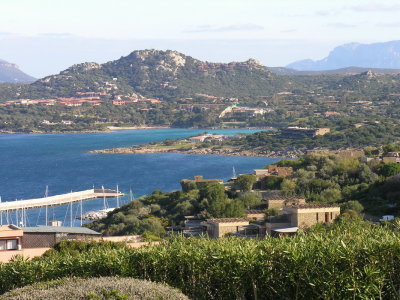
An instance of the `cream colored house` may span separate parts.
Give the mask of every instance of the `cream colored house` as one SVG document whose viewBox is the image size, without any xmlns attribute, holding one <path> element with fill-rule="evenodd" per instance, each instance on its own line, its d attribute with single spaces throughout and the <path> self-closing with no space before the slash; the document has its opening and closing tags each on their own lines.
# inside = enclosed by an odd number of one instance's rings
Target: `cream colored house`
<svg viewBox="0 0 400 300">
<path fill-rule="evenodd" d="M 207 227 L 207 233 L 210 237 L 215 238 L 219 238 L 224 236 L 224 235 L 232 233 L 236 233 L 242 230 L 242 226 L 250 225 L 249 224 L 249 220 L 245 218 L 221 218 L 217 219 L 208 219 L 202 224 Z"/>
<path fill-rule="evenodd" d="M 271 217 L 265 224 L 267 233 L 271 235 L 278 235 L 281 233 L 292 233 L 297 232 L 298 229 L 303 229 L 308 228 L 319 223 L 332 223 L 340 214 L 340 207 L 336 206 L 321 204 L 300 204 L 286 207 L 282 210 L 283 214 L 275 217 Z"/>
</svg>

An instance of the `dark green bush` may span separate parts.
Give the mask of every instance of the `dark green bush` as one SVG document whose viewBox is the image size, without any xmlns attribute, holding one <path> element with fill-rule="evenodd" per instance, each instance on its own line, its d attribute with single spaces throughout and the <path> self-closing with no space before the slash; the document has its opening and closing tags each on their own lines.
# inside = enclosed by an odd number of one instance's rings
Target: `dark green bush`
<svg viewBox="0 0 400 300">
<path fill-rule="evenodd" d="M 77 253 L 62 252 L 58 254 L 29 261 L 17 259 L 8 264 L 0 264 L 0 292 L 4 293 L 9 290 L 36 282 L 74 276 L 85 277 L 114 276 L 132 277 L 164 283 L 179 289 L 186 295 L 194 299 L 374 299 L 399 299 L 400 281 L 400 229 L 398 225 L 390 227 L 371 224 L 358 219 L 342 220 L 334 225 L 328 226 L 319 226 L 314 230 L 291 237 L 276 239 L 255 240 L 235 238 L 225 238 L 214 240 L 204 238 L 196 239 L 174 238 L 158 246 L 144 247 L 135 250 L 127 247 L 115 249 L 101 249 L 93 248 Z"/>
<path fill-rule="evenodd" d="M 28 286 L 10 291 L 2 296 L 0 296 L 0 300 L 37 300 L 58 299 L 73 300 L 77 299 L 98 300 L 104 299 L 123 300 L 151 300 L 168 299 L 173 300 L 177 299 L 186 300 L 190 299 L 178 291 L 167 286 L 147 281 L 128 278 L 103 277 L 99 278 L 84 279 L 78 278 L 67 278 L 45 282 L 38 283 Z"/>
</svg>

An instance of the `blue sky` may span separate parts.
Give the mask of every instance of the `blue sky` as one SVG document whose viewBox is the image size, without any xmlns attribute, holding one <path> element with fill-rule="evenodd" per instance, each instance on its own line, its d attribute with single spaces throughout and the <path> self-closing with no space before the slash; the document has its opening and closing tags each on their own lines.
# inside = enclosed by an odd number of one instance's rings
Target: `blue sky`
<svg viewBox="0 0 400 300">
<path fill-rule="evenodd" d="M 400 0 L 337 0 L 333 1 L 317 0 L 170 0 L 149 0 L 143 1 L 129 0 L 52 0 L 2 0 L 0 11 L 0 58 L 16 63 L 26 72 L 37 77 L 57 73 L 74 63 L 86 61 L 106 62 L 127 54 L 134 50 L 147 48 L 170 49 L 176 50 L 203 60 L 226 62 L 256 58 L 268 66 L 283 66 L 296 60 L 308 58 L 319 59 L 326 56 L 332 48 L 338 45 L 351 42 L 372 43 L 399 39 L 398 34 L 400 27 Z"/>
</svg>

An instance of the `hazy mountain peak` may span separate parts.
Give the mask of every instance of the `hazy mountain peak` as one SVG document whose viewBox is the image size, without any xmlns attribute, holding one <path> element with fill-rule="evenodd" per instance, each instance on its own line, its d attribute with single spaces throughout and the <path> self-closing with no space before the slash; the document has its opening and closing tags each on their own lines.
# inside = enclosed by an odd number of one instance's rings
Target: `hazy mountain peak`
<svg viewBox="0 0 400 300">
<path fill-rule="evenodd" d="M 22 71 L 20 69 L 18 65 L 8 62 L 4 60 L 0 59 L 0 82 L 15 82 L 13 83 L 21 82 L 31 82 L 35 80 L 36 79 L 26 74 Z"/>
<path fill-rule="evenodd" d="M 369 44 L 351 43 L 339 46 L 333 49 L 325 59 L 315 61 L 308 59 L 295 62 L 288 65 L 287 67 L 298 70 L 330 70 L 344 68 L 352 66 L 356 67 L 373 68 L 379 68 L 396 69 L 400 68 L 400 41 L 389 41 L 391 42 Z"/>
</svg>

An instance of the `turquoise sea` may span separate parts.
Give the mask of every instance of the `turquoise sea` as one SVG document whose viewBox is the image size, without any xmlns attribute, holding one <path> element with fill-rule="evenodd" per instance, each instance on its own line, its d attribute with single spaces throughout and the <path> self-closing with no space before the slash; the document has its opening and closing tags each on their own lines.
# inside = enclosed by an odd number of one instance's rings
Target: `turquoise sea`
<svg viewBox="0 0 400 300">
<path fill-rule="evenodd" d="M 152 154 L 87 154 L 91 150 L 118 147 L 147 143 L 153 141 L 162 141 L 167 138 L 174 139 L 187 137 L 206 131 L 189 129 L 143 129 L 139 130 L 125 130 L 106 133 L 62 134 L 12 134 L 0 135 L 0 195 L 3 201 L 10 201 L 43 197 L 48 185 L 49 195 L 53 195 L 88 189 L 94 187 L 98 188 L 102 186 L 115 189 L 118 184 L 120 190 L 128 194 L 131 189 L 135 197 L 151 193 L 154 190 L 170 191 L 180 189 L 179 181 L 184 178 L 191 178 L 195 175 L 202 175 L 206 178 L 221 178 L 226 180 L 232 177 L 233 166 L 237 173 L 248 173 L 255 168 L 260 168 L 277 160 L 272 158 L 229 156 L 176 154 L 172 153 Z M 49 209 L 50 218 L 64 221 L 64 225 L 69 225 L 70 215 L 66 205 Z M 29 210 L 27 225 L 34 226 L 38 224 L 44 225 L 44 214 L 43 210 Z M 103 199 L 97 199 L 84 202 L 82 207 L 84 212 L 103 208 Z M 256 130 L 227 129 L 229 130 L 206 130 L 211 133 L 232 134 L 240 132 L 251 133 Z M 78 204 L 73 204 L 73 218 L 79 215 L 80 208 Z M 115 199 L 108 199 L 108 206 L 115 207 Z M 122 201 L 129 201 L 129 196 L 125 196 Z M 17 220 L 14 213 L 13 222 Z M 75 226 L 80 223 L 76 219 Z"/>
</svg>

